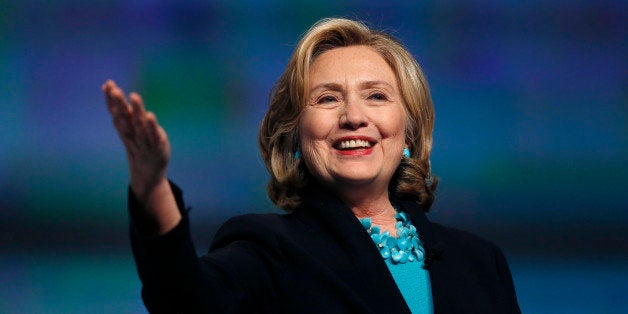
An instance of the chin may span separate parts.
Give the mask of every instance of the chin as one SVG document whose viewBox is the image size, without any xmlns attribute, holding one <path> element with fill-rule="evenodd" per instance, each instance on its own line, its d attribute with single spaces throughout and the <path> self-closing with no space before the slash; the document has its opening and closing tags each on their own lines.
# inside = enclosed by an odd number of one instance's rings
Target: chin
<svg viewBox="0 0 628 314">
<path fill-rule="evenodd" d="M 366 184 L 373 182 L 377 179 L 378 175 L 374 173 L 368 173 L 368 171 L 353 172 L 348 173 L 336 174 L 336 181 L 339 181 L 345 184 L 357 185 L 361 185 Z"/>
</svg>

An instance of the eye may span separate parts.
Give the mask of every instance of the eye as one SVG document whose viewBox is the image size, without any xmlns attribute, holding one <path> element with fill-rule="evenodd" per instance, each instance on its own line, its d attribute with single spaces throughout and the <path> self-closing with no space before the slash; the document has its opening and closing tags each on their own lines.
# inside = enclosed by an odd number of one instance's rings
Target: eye
<svg viewBox="0 0 628 314">
<path fill-rule="evenodd" d="M 334 96 L 330 95 L 326 95 L 322 97 L 321 97 L 317 100 L 317 104 L 327 104 L 336 102 L 339 100 Z"/>
<path fill-rule="evenodd" d="M 378 93 L 374 93 L 368 96 L 368 99 L 373 100 L 380 101 L 384 101 L 388 99 L 386 95 L 383 93 L 376 92 Z"/>
</svg>

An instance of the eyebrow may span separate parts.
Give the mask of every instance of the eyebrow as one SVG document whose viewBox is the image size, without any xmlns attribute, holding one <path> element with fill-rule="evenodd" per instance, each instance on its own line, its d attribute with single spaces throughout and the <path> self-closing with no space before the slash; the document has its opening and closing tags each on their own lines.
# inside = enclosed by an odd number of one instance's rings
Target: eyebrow
<svg viewBox="0 0 628 314">
<path fill-rule="evenodd" d="M 376 87 L 382 85 L 389 88 L 394 90 L 393 86 L 387 82 L 386 81 L 376 80 L 374 81 L 366 81 L 362 82 L 359 84 L 360 88 L 369 88 Z"/>
<path fill-rule="evenodd" d="M 394 91 L 394 89 L 392 85 L 385 81 L 377 80 L 373 80 L 369 81 L 364 81 L 359 83 L 359 89 L 366 89 L 375 87 L 383 85 L 383 86 L 388 88 Z M 323 83 L 316 86 L 310 90 L 310 94 L 313 92 L 323 89 L 323 90 L 342 91 L 343 89 L 342 85 L 337 83 Z"/>
<path fill-rule="evenodd" d="M 327 90 L 338 91 L 342 91 L 343 89 L 341 85 L 336 83 L 324 83 L 317 85 L 309 91 L 311 93 L 318 90 Z"/>
</svg>

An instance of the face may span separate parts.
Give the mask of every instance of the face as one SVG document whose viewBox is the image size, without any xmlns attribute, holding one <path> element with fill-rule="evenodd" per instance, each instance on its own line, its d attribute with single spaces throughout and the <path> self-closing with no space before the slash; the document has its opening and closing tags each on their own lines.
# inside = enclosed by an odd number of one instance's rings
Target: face
<svg viewBox="0 0 628 314">
<path fill-rule="evenodd" d="M 303 158 L 310 172 L 323 184 L 338 189 L 357 186 L 387 189 L 391 178 L 400 163 L 404 146 L 406 119 L 406 114 L 395 74 L 389 65 L 377 52 L 366 46 L 352 46 L 332 49 L 318 56 L 310 68 L 306 104 L 300 119 L 300 146 Z"/>
</svg>

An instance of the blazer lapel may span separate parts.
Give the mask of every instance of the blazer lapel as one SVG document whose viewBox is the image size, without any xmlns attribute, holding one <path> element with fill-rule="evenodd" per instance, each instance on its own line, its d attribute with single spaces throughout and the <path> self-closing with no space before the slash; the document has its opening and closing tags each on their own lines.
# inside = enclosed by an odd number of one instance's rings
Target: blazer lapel
<svg viewBox="0 0 628 314">
<path fill-rule="evenodd" d="M 303 208 L 297 209 L 307 211 L 313 214 L 320 223 L 323 230 L 331 233 L 332 237 L 342 252 L 340 258 L 345 258 L 351 267 L 339 267 L 334 263 L 330 263 L 330 267 L 336 271 L 339 275 L 375 313 L 410 313 L 410 312 L 385 263 L 372 240 L 361 224 L 348 207 L 339 198 L 327 191 L 322 187 L 312 188 L 303 199 Z"/>
</svg>

